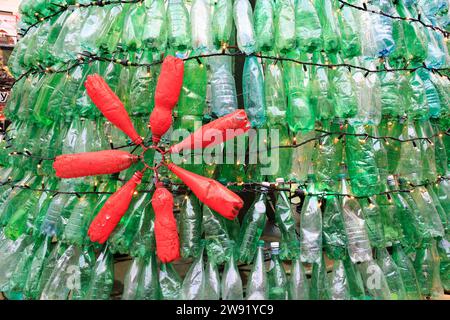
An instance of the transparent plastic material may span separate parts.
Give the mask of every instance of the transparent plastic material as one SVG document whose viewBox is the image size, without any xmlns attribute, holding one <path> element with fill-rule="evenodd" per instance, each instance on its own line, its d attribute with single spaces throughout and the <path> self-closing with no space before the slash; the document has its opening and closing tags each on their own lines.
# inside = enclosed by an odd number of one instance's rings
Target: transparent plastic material
<svg viewBox="0 0 450 320">
<path fill-rule="evenodd" d="M 267 276 L 264 258 L 264 242 L 260 241 L 258 244 L 257 253 L 255 257 L 251 271 L 247 281 L 246 292 L 246 300 L 267 300 L 269 296 L 268 293 L 268 287 Z"/>
</svg>

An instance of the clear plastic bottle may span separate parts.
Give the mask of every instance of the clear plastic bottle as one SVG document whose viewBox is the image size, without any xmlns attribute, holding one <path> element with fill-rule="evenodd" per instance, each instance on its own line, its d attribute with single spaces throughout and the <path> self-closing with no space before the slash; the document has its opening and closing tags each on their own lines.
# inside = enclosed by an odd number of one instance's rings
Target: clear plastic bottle
<svg viewBox="0 0 450 320">
<path fill-rule="evenodd" d="M 318 196 L 316 195 L 315 180 L 314 174 L 308 174 L 308 182 L 307 195 L 301 211 L 300 222 L 300 257 L 302 262 L 317 263 L 320 261 L 322 254 L 322 213 L 320 208 Z"/>
<path fill-rule="evenodd" d="M 217 117 L 221 117 L 233 112 L 238 109 L 238 104 L 237 97 L 235 79 L 231 71 L 231 60 L 227 58 L 221 64 L 219 59 L 212 66 L 211 89 L 211 108 L 212 114 Z"/>
<path fill-rule="evenodd" d="M 368 261 L 372 259 L 372 251 L 368 235 L 366 228 L 366 224 L 362 214 L 362 210 L 357 200 L 351 196 L 344 196 L 341 201 L 344 223 L 348 241 L 348 249 L 349 255 L 353 263 Z M 339 189 L 341 194 L 351 194 L 347 183 L 345 174 L 341 174 L 340 181 L 340 185 Z"/>
<path fill-rule="evenodd" d="M 226 264 L 222 277 L 221 288 L 221 296 L 223 300 L 243 300 L 243 290 L 241 277 L 238 270 L 235 257 L 231 257 Z"/>
<path fill-rule="evenodd" d="M 377 262 L 384 274 L 390 290 L 391 294 L 391 300 L 404 300 L 406 297 L 406 292 L 403 281 L 402 276 L 397 266 L 394 261 L 391 257 L 386 248 L 376 248 L 376 256 Z"/>
<path fill-rule="evenodd" d="M 248 55 L 254 53 L 256 49 L 256 43 L 254 27 L 253 22 L 253 12 L 251 4 L 248 0 L 236 0 L 234 4 L 233 13 L 236 28 L 237 32 L 237 43 L 240 50 Z"/>
<path fill-rule="evenodd" d="M 207 299 L 208 297 L 204 296 L 205 278 L 204 263 L 203 254 L 204 242 L 202 242 L 201 247 L 200 253 L 191 265 L 190 268 L 184 278 L 181 290 L 182 290 L 182 299 L 187 300 L 198 300 Z"/>
<path fill-rule="evenodd" d="M 393 252 L 392 257 L 396 264 L 404 285 L 406 297 L 406 299 L 417 300 L 423 299 L 421 294 L 417 277 L 414 267 L 413 263 L 407 255 L 403 249 L 400 243 L 393 243 Z"/>
<path fill-rule="evenodd" d="M 269 296 L 268 295 L 268 287 L 267 274 L 265 265 L 264 254 L 264 241 L 260 240 L 258 243 L 257 253 L 253 262 L 252 269 L 247 281 L 246 294 L 246 300 L 267 300 Z"/>
<path fill-rule="evenodd" d="M 347 278 L 343 262 L 342 260 L 336 260 L 333 265 L 333 270 L 331 276 L 330 292 L 332 300 L 350 300 L 350 295 Z"/>
<path fill-rule="evenodd" d="M 310 288 L 309 281 L 307 277 L 306 272 L 302 263 L 300 259 L 298 258 L 291 262 L 292 264 L 289 281 L 289 300 L 309 300 L 309 294 Z"/>
<path fill-rule="evenodd" d="M 204 295 L 207 299 L 212 300 L 220 300 L 221 290 L 220 285 L 221 285 L 219 272 L 216 264 L 209 258 L 205 268 L 205 278 Z"/>
</svg>

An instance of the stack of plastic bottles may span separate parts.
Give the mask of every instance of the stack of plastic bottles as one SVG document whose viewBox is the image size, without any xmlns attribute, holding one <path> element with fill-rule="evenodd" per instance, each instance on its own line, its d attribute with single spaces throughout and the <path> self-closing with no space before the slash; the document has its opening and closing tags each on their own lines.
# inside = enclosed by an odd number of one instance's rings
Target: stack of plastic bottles
<svg viewBox="0 0 450 320">
<path fill-rule="evenodd" d="M 256 0 L 254 6 L 247 0 L 149 0 L 100 2 L 87 0 L 23 0 L 21 6 L 21 28 L 23 35 L 9 61 L 9 68 L 17 80 L 5 111 L 12 123 L 0 141 L 0 289 L 8 298 L 37 299 L 109 299 L 113 290 L 115 254 L 130 255 L 133 260 L 124 281 L 123 299 L 408 299 L 437 298 L 450 289 L 450 155 L 449 116 L 450 100 L 449 61 L 449 2 L 444 0 L 368 0 Z M 130 207 L 105 245 L 91 243 L 87 235 L 88 226 L 108 198 L 136 171 L 133 167 L 119 175 L 62 180 L 56 178 L 51 164 L 56 155 L 120 148 L 132 152 L 132 143 L 103 117 L 86 94 L 84 82 L 89 74 L 99 73 L 123 102 L 139 134 L 151 141 L 147 127 L 162 56 L 170 54 L 186 59 L 182 93 L 175 111 L 173 129 L 192 131 L 211 120 L 239 109 L 236 79 L 242 79 L 242 102 L 254 129 L 276 129 L 280 139 L 265 138 L 275 170 L 268 176 L 263 170 L 266 163 L 248 163 L 249 155 L 230 164 L 195 161 L 196 154 L 185 155 L 183 167 L 228 185 L 251 201 L 238 220 L 228 221 L 202 204 L 168 172 L 161 172 L 160 180 L 173 183 L 182 260 L 169 264 L 160 263 L 155 255 L 154 214 L 150 201 L 154 188 L 149 170 Z M 364 7 L 396 17 L 420 19 L 435 29 L 407 19 L 397 19 L 367 11 Z M 273 226 L 278 242 L 267 243 L 267 225 Z M 238 149 L 235 139 L 223 144 L 226 155 Z M 183 278 L 177 270 L 180 263 L 191 264 Z M 245 56 L 244 66 L 239 65 L 236 56 Z M 163 141 L 171 141 L 170 132 Z"/>
</svg>

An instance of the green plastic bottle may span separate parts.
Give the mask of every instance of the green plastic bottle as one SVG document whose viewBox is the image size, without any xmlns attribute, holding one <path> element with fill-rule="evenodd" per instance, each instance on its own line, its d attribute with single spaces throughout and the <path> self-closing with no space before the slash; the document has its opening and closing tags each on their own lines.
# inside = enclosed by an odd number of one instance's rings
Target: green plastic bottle
<svg viewBox="0 0 450 320">
<path fill-rule="evenodd" d="M 390 290 L 391 296 L 391 300 L 404 300 L 406 297 L 406 292 L 402 276 L 397 266 L 388 252 L 386 248 L 376 248 L 376 256 L 377 262 L 384 274 Z"/>
<path fill-rule="evenodd" d="M 314 109 L 310 102 L 308 93 L 309 85 L 309 76 L 308 71 L 305 71 L 301 65 L 294 62 L 284 62 L 284 77 L 287 99 L 288 99 L 287 116 L 287 120 L 290 130 L 296 133 L 299 131 L 303 132 L 307 132 L 314 129 L 315 119 Z M 287 54 L 287 58 L 301 61 L 305 61 L 304 57 L 299 51 L 295 50 Z"/>
<path fill-rule="evenodd" d="M 269 287 L 268 298 L 271 300 L 288 300 L 288 282 L 285 270 L 281 261 L 279 257 L 279 242 L 271 242 L 271 258 L 267 274 L 268 278 L 268 289 Z"/>
<path fill-rule="evenodd" d="M 267 220 L 266 213 L 267 188 L 265 188 L 256 198 L 249 210 L 245 215 L 241 228 L 237 245 L 238 258 L 240 262 L 246 263 L 250 263 L 253 261 L 259 239 L 264 229 Z"/>
<path fill-rule="evenodd" d="M 421 292 L 424 297 L 431 297 L 436 298 L 441 297 L 444 293 L 440 277 L 440 263 L 439 256 L 436 249 L 436 244 L 434 240 L 430 240 L 417 250 L 415 259 L 414 264 L 420 287 Z"/>
<path fill-rule="evenodd" d="M 151 252 L 149 256 L 145 258 L 143 269 L 140 276 L 139 283 L 137 290 L 136 299 L 143 300 L 157 300 L 161 299 L 161 292 L 158 275 L 157 261 L 156 257 L 155 252 Z"/>
<path fill-rule="evenodd" d="M 314 0 L 313 2 L 316 9 L 321 24 L 323 40 L 324 49 L 326 53 L 334 53 L 338 52 L 341 48 L 341 36 L 337 19 L 335 13 L 334 4 L 332 1 L 322 0 Z"/>
<path fill-rule="evenodd" d="M 421 300 L 422 296 L 420 290 L 419 285 L 413 263 L 403 249 L 400 243 L 393 243 L 393 252 L 392 257 L 394 260 L 402 279 L 404 286 L 406 295 L 406 299 L 413 300 Z"/>
<path fill-rule="evenodd" d="M 211 209 L 204 205 L 203 208 L 203 224 L 204 236 L 206 243 L 206 250 L 208 254 L 209 260 L 217 264 L 217 265 L 221 265 L 232 257 L 233 249 L 234 249 L 230 244 L 230 237 L 227 230 L 226 225 L 224 218 L 219 215 L 211 210 Z"/>
<path fill-rule="evenodd" d="M 166 13 L 167 14 L 168 28 L 168 45 L 173 49 L 181 51 L 191 48 L 191 42 L 190 23 L 189 14 L 183 0 L 169 0 Z"/>
<path fill-rule="evenodd" d="M 329 280 L 327 274 L 326 266 L 324 256 L 323 258 L 323 254 L 320 258 L 319 262 L 315 262 L 312 266 L 311 278 L 310 295 L 309 293 L 310 300 L 330 300 L 331 298 L 329 284 Z"/>
<path fill-rule="evenodd" d="M 243 90 L 244 107 L 250 121 L 252 128 L 260 128 L 264 126 L 266 122 L 266 108 L 264 88 L 264 83 L 262 67 L 258 60 L 255 56 L 250 56 L 245 59 L 242 84 Z"/>
<path fill-rule="evenodd" d="M 342 259 L 346 256 L 347 248 L 347 237 L 346 235 L 342 212 L 339 201 L 337 197 L 329 195 L 325 197 L 326 205 L 323 214 L 323 224 L 322 229 L 323 235 L 323 246 L 328 257 L 334 260 Z"/>
<path fill-rule="evenodd" d="M 275 21 L 274 4 L 273 0 L 257 0 L 254 11 L 254 24 L 256 39 L 256 45 L 257 51 L 261 51 L 268 52 L 272 50 L 274 46 L 275 36 Z"/>
<path fill-rule="evenodd" d="M 161 291 L 161 295 L 162 299 L 169 300 L 177 300 L 181 299 L 181 291 L 182 281 L 176 270 L 174 268 L 172 264 L 161 264 L 159 274 L 159 280 Z"/>
<path fill-rule="evenodd" d="M 214 13 L 212 21 L 213 41 L 216 47 L 222 46 L 230 43 L 231 36 L 233 28 L 233 0 L 219 0 L 214 3 Z"/>
<path fill-rule="evenodd" d="M 194 60 L 185 61 L 185 65 L 183 83 L 181 93 L 176 111 L 177 116 L 181 117 L 186 115 L 203 116 L 204 109 L 206 108 L 206 98 L 208 82 L 207 69 L 203 64 L 199 64 L 194 58 Z M 196 55 L 198 53 L 192 53 L 192 55 Z"/>
<path fill-rule="evenodd" d="M 280 260 L 292 260 L 298 257 L 299 240 L 296 232 L 294 212 L 291 207 L 291 203 L 286 191 L 279 191 L 276 196 L 275 215 L 275 221 L 280 230 L 281 234 L 280 251 Z"/>
<path fill-rule="evenodd" d="M 282 0 L 276 2 L 275 17 L 275 48 L 277 52 L 284 53 L 288 52 L 296 47 L 296 30 L 295 9 L 295 5 L 294 1 L 290 0 Z"/>
<path fill-rule="evenodd" d="M 300 50 L 304 52 L 312 52 L 321 50 L 323 48 L 322 29 L 320 19 L 313 2 L 309 0 L 297 0 L 295 4 L 295 18 L 297 45 Z"/>
<path fill-rule="evenodd" d="M 85 299 L 92 300 L 109 300 L 113 288 L 114 280 L 114 259 L 112 254 L 107 245 L 104 248 L 98 257 L 92 270 L 89 286 Z"/>
</svg>

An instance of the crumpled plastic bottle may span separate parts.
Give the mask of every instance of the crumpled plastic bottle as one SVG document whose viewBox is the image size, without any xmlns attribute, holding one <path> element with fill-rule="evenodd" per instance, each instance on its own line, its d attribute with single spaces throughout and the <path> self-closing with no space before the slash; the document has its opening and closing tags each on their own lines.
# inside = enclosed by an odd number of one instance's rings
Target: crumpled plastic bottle
<svg viewBox="0 0 450 320">
<path fill-rule="evenodd" d="M 65 300 L 67 299 L 71 289 L 77 288 L 81 285 L 80 280 L 76 277 L 80 275 L 78 263 L 81 252 L 77 247 L 72 245 L 67 247 L 63 254 L 57 259 L 54 267 L 42 291 L 40 298 L 42 300 Z M 70 283 L 72 288 L 67 285 Z"/>
<path fill-rule="evenodd" d="M 275 213 L 275 221 L 281 233 L 280 250 L 280 260 L 292 260 L 298 257 L 299 253 L 298 250 L 299 244 L 299 240 L 296 231 L 294 212 L 291 207 L 290 200 L 286 191 L 279 191 L 276 198 Z"/>
<path fill-rule="evenodd" d="M 133 261 L 130 266 L 125 276 L 124 281 L 124 287 L 122 295 L 122 300 L 132 300 L 136 299 L 137 292 L 139 281 L 142 271 L 144 263 L 144 258 L 136 257 Z"/>
<path fill-rule="evenodd" d="M 267 220 L 266 213 L 266 209 L 267 189 L 264 189 L 256 198 L 253 204 L 245 215 L 241 228 L 237 245 L 238 251 L 237 249 L 239 261 L 245 263 L 250 263 L 253 261 L 259 239 L 264 229 Z"/>
<path fill-rule="evenodd" d="M 362 15 L 369 18 L 371 28 L 369 29 L 374 39 L 377 52 L 378 56 L 383 57 L 389 56 L 396 47 L 396 43 L 393 38 L 393 21 L 389 18 L 381 15 L 373 14 Z M 373 6 L 373 10 L 378 10 L 390 14 L 392 13 L 391 6 L 389 0 L 375 0 L 370 3 L 370 7 Z"/>
<path fill-rule="evenodd" d="M 353 77 L 356 88 L 356 92 L 358 100 L 358 113 L 349 121 L 351 125 L 370 124 L 378 125 L 381 120 L 381 108 L 380 97 L 381 87 L 378 75 L 375 73 L 365 73 L 361 70 L 355 70 L 353 73 Z M 374 59 L 362 58 L 354 58 L 352 64 L 360 65 L 374 71 L 376 68 Z"/>
<path fill-rule="evenodd" d="M 334 115 L 336 118 L 347 119 L 356 115 L 358 111 L 358 100 L 355 81 L 349 71 L 342 68 L 335 68 L 337 69 L 328 70 L 329 84 L 329 88 L 332 104 L 334 107 Z M 343 61 L 339 56 L 331 54 L 329 58 L 330 63 L 335 64 L 340 63 Z"/>
<path fill-rule="evenodd" d="M 200 245 L 201 247 L 200 253 L 191 265 L 189 269 L 184 278 L 181 290 L 182 290 L 182 299 L 187 300 L 201 300 L 207 298 L 204 294 L 204 289 L 206 280 L 205 277 L 205 265 L 203 257 L 204 243 L 203 241 Z"/>
<path fill-rule="evenodd" d="M 450 266 L 450 243 L 445 239 L 441 239 L 437 245 L 437 249 L 440 259 L 440 274 L 442 285 L 445 291 L 447 291 L 450 287 L 450 272 L 449 274 Z"/>
<path fill-rule="evenodd" d="M 146 9 L 146 19 L 143 26 L 142 35 L 143 48 L 150 49 L 153 51 L 157 51 L 164 50 L 166 46 L 167 42 L 167 33 L 168 29 L 166 15 L 166 11 L 165 4 L 163 0 L 145 0 L 144 4 Z"/>
<path fill-rule="evenodd" d="M 77 245 L 81 246 L 87 242 L 86 237 L 88 228 L 90 223 L 92 219 L 92 211 L 96 202 L 96 195 L 86 195 L 75 200 L 75 204 L 73 206 L 62 236 L 62 240 L 68 243 Z"/>
<path fill-rule="evenodd" d="M 196 257 L 201 253 L 200 246 L 200 240 L 202 232 L 202 213 L 199 201 L 198 200 L 195 195 L 191 194 L 190 196 L 185 196 L 180 208 L 179 223 L 180 251 L 183 258 Z"/>
<path fill-rule="evenodd" d="M 222 264 L 232 257 L 232 253 L 234 248 L 231 246 L 229 233 L 228 233 L 224 219 L 220 216 L 212 211 L 207 206 L 203 206 L 203 224 L 204 236 L 206 243 L 206 250 L 208 254 L 209 260 L 219 265 Z"/>
<path fill-rule="evenodd" d="M 441 297 L 444 293 L 440 277 L 440 262 L 438 253 L 437 253 L 435 240 L 430 240 L 417 250 L 415 259 L 414 264 L 420 287 L 421 292 L 423 296 L 436 298 Z"/>
<path fill-rule="evenodd" d="M 308 183 L 307 194 L 301 211 L 300 220 L 300 257 L 302 262 L 313 263 L 317 263 L 320 261 L 322 254 L 322 213 L 320 207 L 318 196 L 316 195 L 315 180 L 314 174 L 308 174 Z"/>
<path fill-rule="evenodd" d="M 376 256 L 377 262 L 384 274 L 391 293 L 391 300 L 404 300 L 406 297 L 406 292 L 401 273 L 400 273 L 399 269 L 388 252 L 386 248 L 376 248 Z"/>
<path fill-rule="evenodd" d="M 323 0 L 314 0 L 313 2 L 318 14 L 322 29 L 322 34 L 324 45 L 324 49 L 326 53 L 334 53 L 338 52 L 341 48 L 341 35 L 339 29 L 338 23 L 335 14 L 334 5 L 331 1 Z"/>
<path fill-rule="evenodd" d="M 326 265 L 323 255 L 320 258 L 319 262 L 313 263 L 312 268 L 311 276 L 310 297 L 311 300 L 330 300 L 331 298 L 330 293 L 329 280 L 327 276 Z"/>
<path fill-rule="evenodd" d="M 369 299 L 380 300 L 390 300 L 391 296 L 390 290 L 382 269 L 378 265 L 375 260 L 369 260 L 357 265 L 356 265 L 359 270 L 362 277 L 366 292 Z"/>
<path fill-rule="evenodd" d="M 90 300 L 109 300 L 113 286 L 114 282 L 114 258 L 107 245 L 105 247 L 98 257 L 93 268 L 90 280 L 89 287 L 86 294 L 85 299 Z"/>
<path fill-rule="evenodd" d="M 236 0 L 234 4 L 233 11 L 233 15 L 237 32 L 237 43 L 240 50 L 248 55 L 254 53 L 256 49 L 256 43 L 253 18 L 253 12 L 251 4 L 248 0 Z"/>
<path fill-rule="evenodd" d="M 233 0 L 219 0 L 214 3 L 214 13 L 212 21 L 213 41 L 216 47 L 222 46 L 230 42 L 231 35 L 233 27 Z"/>
<path fill-rule="evenodd" d="M 423 222 L 423 227 L 422 234 L 425 238 L 444 237 L 445 233 L 445 230 L 442 222 L 433 200 L 433 199 L 428 191 L 425 187 L 418 187 L 410 193 L 413 200 L 417 206 L 420 215 Z"/>
<path fill-rule="evenodd" d="M 342 260 L 336 260 L 333 265 L 333 268 L 331 276 L 330 290 L 331 300 L 350 300 L 350 295 L 347 278 Z"/>
<path fill-rule="evenodd" d="M 211 19 L 211 8 L 208 0 L 193 0 L 190 13 L 191 27 L 192 46 L 194 50 L 198 50 L 201 52 L 207 52 L 211 50 L 213 46 L 212 24 Z"/>
<path fill-rule="evenodd" d="M 206 107 L 206 101 L 208 81 L 208 76 L 206 68 L 203 64 L 199 64 L 196 60 L 190 60 L 185 62 L 183 84 L 176 111 L 177 116 L 193 115 L 198 116 L 202 116 Z M 192 54 L 198 54 L 196 52 Z"/>
<path fill-rule="evenodd" d="M 273 127 L 276 126 L 281 128 L 285 127 L 286 119 L 286 97 L 284 85 L 283 71 L 281 63 L 272 63 L 267 65 L 266 66 L 264 72 L 264 87 L 265 98 L 267 113 L 267 123 Z"/>
<path fill-rule="evenodd" d="M 182 280 L 177 272 L 174 268 L 172 264 L 168 263 L 169 264 L 161 264 L 159 274 L 159 280 L 161 291 L 161 298 L 164 300 L 177 300 L 181 299 L 181 292 Z"/>
<path fill-rule="evenodd" d="M 264 255 L 264 241 L 260 240 L 258 243 L 257 253 L 253 262 L 253 265 L 247 281 L 246 294 L 246 300 L 267 300 L 269 296 L 268 294 L 269 290 L 267 278 L 267 274 L 265 266 Z"/>
<path fill-rule="evenodd" d="M 421 300 L 422 298 L 416 274 L 413 263 L 407 255 L 403 249 L 400 243 L 394 243 L 393 246 L 393 252 L 392 257 L 396 264 L 405 288 L 406 299 L 417 300 Z"/>
<path fill-rule="evenodd" d="M 300 50 L 304 52 L 312 52 L 321 50 L 323 47 L 322 30 L 319 17 L 313 2 L 308 0 L 297 0 L 295 6 L 295 19 L 296 29 L 295 33 L 297 38 L 297 45 Z"/>
<path fill-rule="evenodd" d="M 240 276 L 239 271 L 236 265 L 236 260 L 234 256 L 226 263 L 224 271 L 222 275 L 221 288 L 221 294 L 222 300 L 243 300 L 243 294 L 242 281 Z"/>
<path fill-rule="evenodd" d="M 231 71 L 231 59 L 227 58 L 218 60 L 213 60 L 211 67 L 212 71 L 211 82 L 211 108 L 212 114 L 218 117 L 222 117 L 238 109 L 238 105 L 236 89 L 235 79 Z"/>
<path fill-rule="evenodd" d="M 350 135 L 352 136 L 347 136 L 345 150 L 352 189 L 355 195 L 360 196 L 369 196 L 380 192 L 380 178 L 372 143 L 365 126 L 359 125 L 355 126 L 349 126 L 347 132 L 361 136 Z"/>
<path fill-rule="evenodd" d="M 205 277 L 204 296 L 211 300 L 220 300 L 221 290 L 220 285 L 221 285 L 219 272 L 216 264 L 210 259 L 208 254 L 208 261 L 205 268 Z"/>
<path fill-rule="evenodd" d="M 361 28 L 359 21 L 361 18 L 358 10 L 354 10 L 354 9 L 348 6 L 344 6 L 337 14 L 337 18 L 341 35 L 341 50 L 343 58 L 351 58 L 362 55 L 360 35 L 359 35 Z"/>
<path fill-rule="evenodd" d="M 287 120 L 290 130 L 296 133 L 299 131 L 306 132 L 313 130 L 315 122 L 315 118 L 314 109 L 309 100 L 309 84 L 310 80 L 308 71 L 305 71 L 301 65 L 294 62 L 284 62 L 284 76 L 287 99 L 288 99 Z M 297 49 L 287 54 L 287 58 L 299 61 L 305 61 L 304 56 Z"/>
<path fill-rule="evenodd" d="M 134 240 L 144 212 L 141 208 L 148 206 L 151 197 L 147 193 L 143 193 L 138 196 L 135 196 L 129 209 L 127 214 L 123 217 L 109 238 L 108 242 L 110 245 L 110 249 L 113 253 L 117 252 L 123 254 L 129 253 Z"/>
<path fill-rule="evenodd" d="M 275 37 L 274 4 L 273 0 L 257 0 L 254 11 L 254 24 L 256 39 L 256 47 L 257 51 L 263 51 L 267 52 L 272 50 L 274 46 Z"/>
<path fill-rule="evenodd" d="M 401 241 L 405 246 L 412 247 L 417 247 L 421 243 L 423 235 L 419 232 L 420 224 L 418 216 L 416 212 L 417 208 L 413 200 L 409 201 L 407 199 L 402 193 L 392 192 L 390 195 L 393 201 L 397 208 L 396 211 L 396 216 L 402 228 L 403 233 L 404 237 Z M 393 176 L 389 176 L 388 181 L 389 191 L 400 190 Z"/>
<path fill-rule="evenodd" d="M 348 283 L 350 296 L 352 300 L 353 299 L 361 300 L 366 298 L 364 286 L 362 276 L 360 272 L 356 266 L 356 264 L 353 264 L 349 256 L 345 256 L 343 260 L 344 267 Z"/>
<path fill-rule="evenodd" d="M 309 292 L 310 290 L 309 285 L 309 281 L 307 277 L 306 272 L 303 265 L 301 261 L 298 258 L 291 262 L 292 264 L 289 281 L 289 300 L 309 300 Z"/>
<path fill-rule="evenodd" d="M 366 228 L 366 224 L 362 214 L 362 210 L 358 202 L 354 197 L 348 196 L 344 196 L 341 201 L 341 205 L 343 214 L 343 219 L 348 241 L 348 249 L 349 255 L 353 263 L 368 261 L 372 259 L 372 252 L 369 237 Z M 340 178 L 340 187 L 339 189 L 341 194 L 350 194 L 350 190 L 347 184 L 345 174 L 342 174 Z"/>
<path fill-rule="evenodd" d="M 136 299 L 143 300 L 159 300 L 161 297 L 161 293 L 158 276 L 157 263 L 156 256 L 155 252 L 151 252 L 148 256 L 144 258 L 144 265 L 140 277 L 136 295 Z"/>
<path fill-rule="evenodd" d="M 260 128 L 266 124 L 266 106 L 264 88 L 264 83 L 262 67 L 258 60 L 255 56 L 250 56 L 245 59 L 242 84 L 244 104 L 245 109 L 250 121 L 252 128 Z"/>
<path fill-rule="evenodd" d="M 46 259 L 50 253 L 51 247 L 51 239 L 47 237 L 39 239 L 40 241 L 35 242 L 35 246 L 33 252 L 33 257 L 30 266 L 29 272 L 27 276 L 23 290 L 24 297 L 31 299 L 39 299 L 39 284 L 41 276 L 45 267 L 45 263 Z"/>
<path fill-rule="evenodd" d="M 268 277 L 268 298 L 271 300 L 288 300 L 288 282 L 285 270 L 281 261 L 279 257 L 279 242 L 271 242 L 271 258 L 269 266 L 267 273 Z"/>
<path fill-rule="evenodd" d="M 317 179 L 316 187 L 320 190 L 337 191 L 337 186 L 336 179 L 339 173 L 339 167 L 335 165 L 343 162 L 343 145 L 342 140 L 335 135 L 328 135 L 320 138 L 314 152 L 313 157 L 315 172 Z M 328 122 L 324 122 L 322 126 L 321 130 L 328 132 L 339 132 L 339 124 L 329 124 Z M 322 136 L 322 133 L 318 134 Z"/>
<path fill-rule="evenodd" d="M 323 246 L 328 257 L 334 260 L 342 259 L 346 256 L 347 248 L 347 238 L 345 230 L 342 212 L 338 198 L 332 195 L 325 197 L 326 205 L 323 214 L 323 224 L 322 228 L 323 238 Z"/>
<path fill-rule="evenodd" d="M 183 0 L 169 0 L 166 13 L 167 14 L 168 28 L 168 46 L 176 50 L 182 51 L 187 49 L 191 47 L 191 38 L 189 12 L 188 12 Z"/>
<path fill-rule="evenodd" d="M 294 1 L 290 0 L 280 0 L 282 1 L 277 1 L 275 11 L 275 48 L 277 52 L 283 53 L 287 52 L 295 48 L 296 44 L 296 29 L 295 10 L 295 6 Z"/>
</svg>

